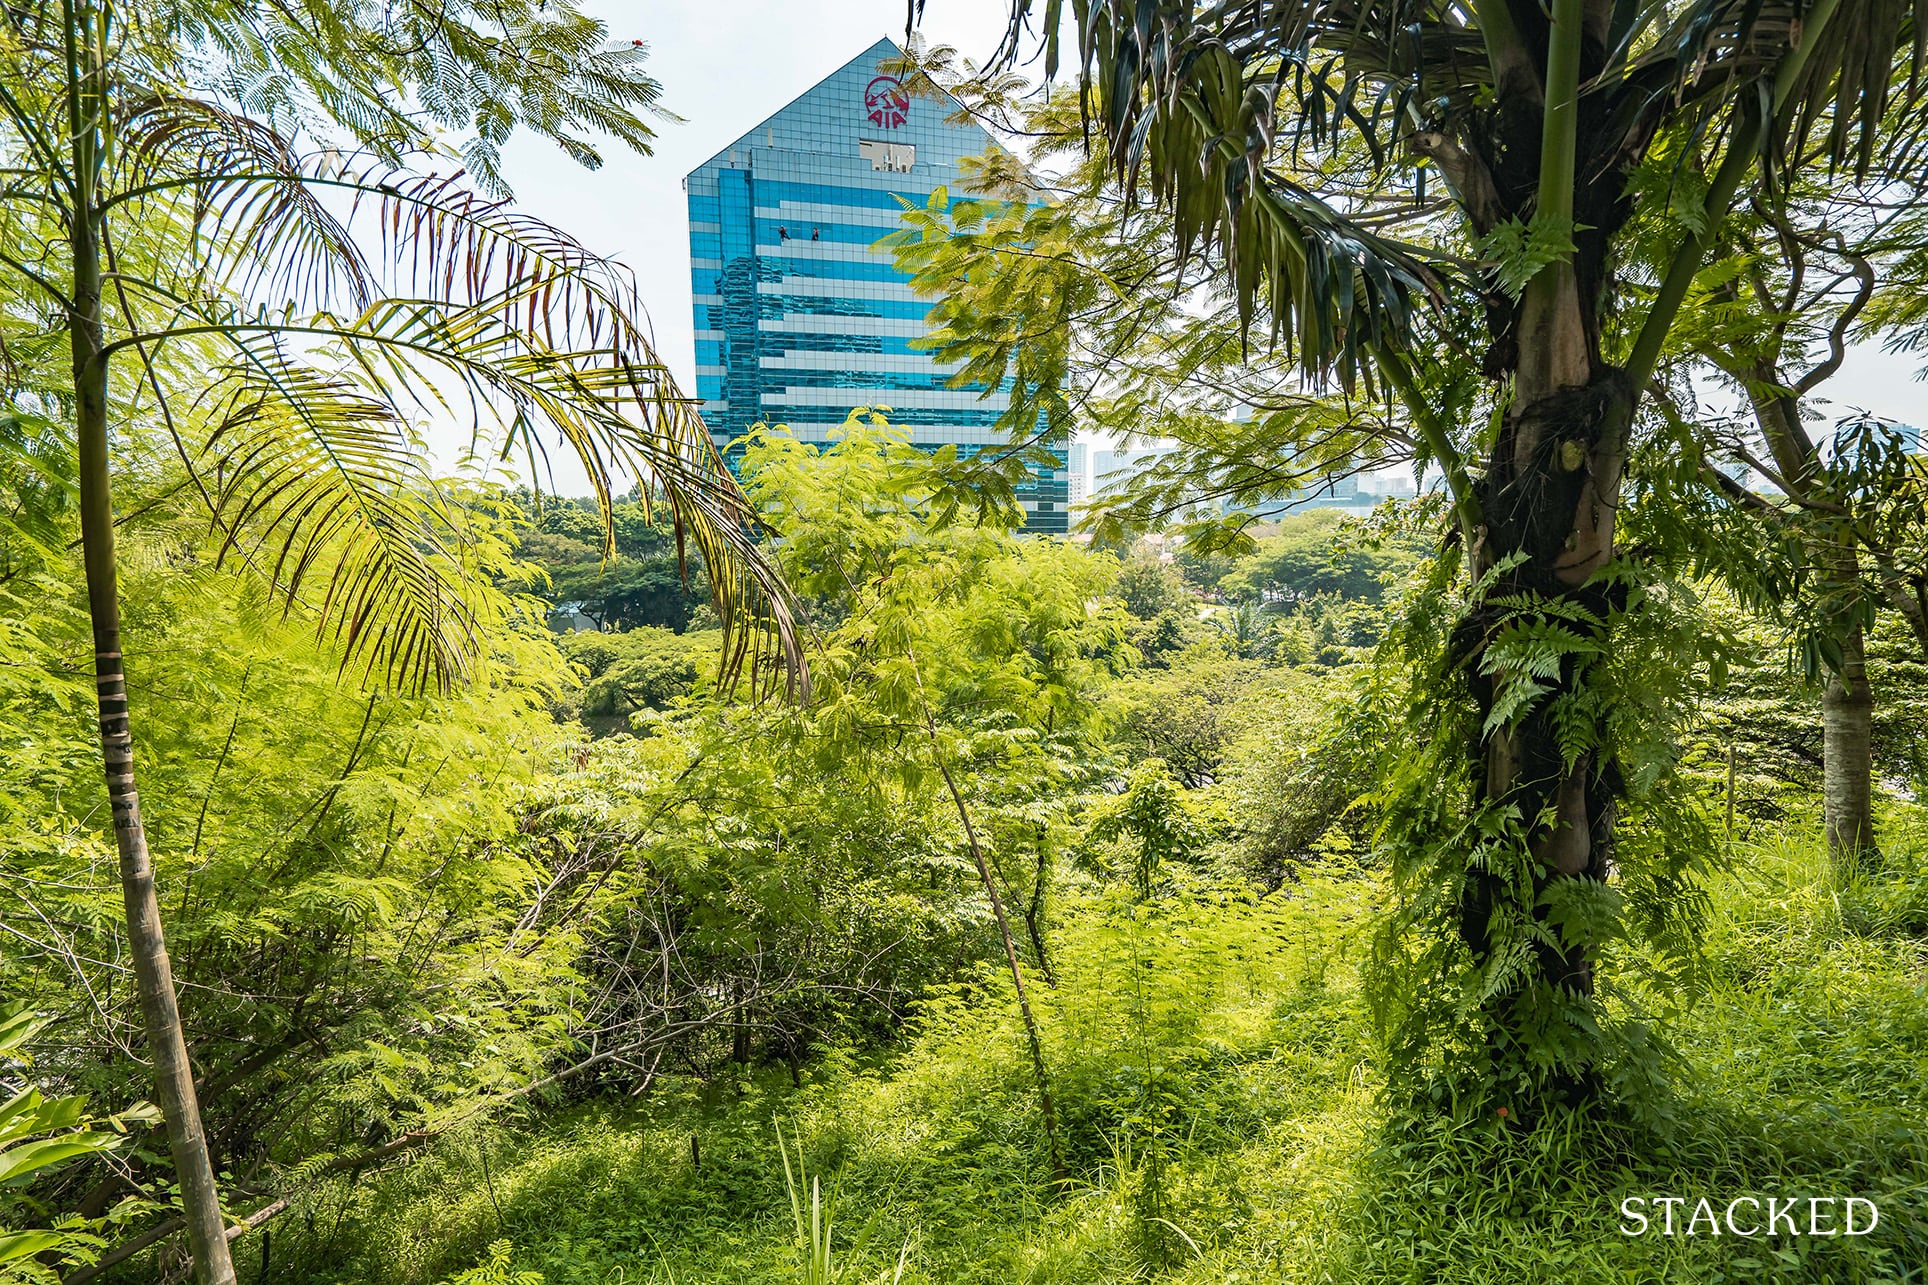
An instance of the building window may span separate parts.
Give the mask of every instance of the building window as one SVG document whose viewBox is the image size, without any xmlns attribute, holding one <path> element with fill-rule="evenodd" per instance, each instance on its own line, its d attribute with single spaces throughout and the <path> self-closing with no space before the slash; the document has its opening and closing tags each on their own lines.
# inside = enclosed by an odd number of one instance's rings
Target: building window
<svg viewBox="0 0 1928 1285">
<path fill-rule="evenodd" d="M 915 145 L 909 143 L 887 142 L 875 140 L 859 140 L 860 155 L 871 162 L 873 169 L 904 173 L 910 172 L 915 165 Z"/>
</svg>

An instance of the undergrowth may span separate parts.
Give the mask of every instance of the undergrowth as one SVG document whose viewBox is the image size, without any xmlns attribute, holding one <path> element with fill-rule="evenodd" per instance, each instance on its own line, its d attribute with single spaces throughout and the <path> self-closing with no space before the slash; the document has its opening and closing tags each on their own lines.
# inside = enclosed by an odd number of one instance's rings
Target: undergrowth
<svg viewBox="0 0 1928 1285">
<path fill-rule="evenodd" d="M 642 1103 L 549 1109 L 539 1129 L 489 1128 L 446 1139 L 417 1165 L 317 1191 L 276 1244 L 276 1279 L 310 1285 L 540 1279 L 544 1285 L 801 1281 L 806 1267 L 775 1129 L 796 1140 L 801 1168 L 837 1191 L 839 1280 L 912 1282 L 945 1285 L 1113 1282 L 1835 1282 L 1928 1280 L 1928 883 L 1920 834 L 1903 821 L 1883 869 L 1840 875 L 1809 844 L 1767 835 L 1709 880 L 1704 993 L 1696 1005 L 1647 1014 L 1671 1050 L 1669 1095 L 1628 1121 L 1605 1113 L 1552 1115 L 1525 1127 L 1500 1115 L 1388 1116 L 1357 972 L 1383 888 L 1371 875 L 1308 878 L 1267 897 L 1177 883 L 1144 903 L 1121 893 L 1065 906 L 1051 943 L 1058 983 L 1035 994 L 1072 1181 L 1054 1191 L 1020 1027 L 1006 987 L 990 972 L 928 1000 L 914 1041 L 884 1064 L 862 1064 L 840 1049 L 820 1049 L 797 1088 L 782 1069 L 723 1085 L 665 1076 Z M 1861 1196 L 1878 1202 L 1881 1226 L 1864 1238 L 1622 1235 L 1621 1201 L 1659 1196 Z"/>
</svg>

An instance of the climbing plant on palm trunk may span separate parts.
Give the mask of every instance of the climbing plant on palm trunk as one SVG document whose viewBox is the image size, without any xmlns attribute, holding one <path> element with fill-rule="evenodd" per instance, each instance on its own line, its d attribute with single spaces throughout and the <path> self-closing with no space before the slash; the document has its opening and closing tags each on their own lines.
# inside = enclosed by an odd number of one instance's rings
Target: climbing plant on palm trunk
<svg viewBox="0 0 1928 1285">
<path fill-rule="evenodd" d="M 1289 349 L 1308 384 L 1386 396 L 1448 482 L 1468 586 L 1442 663 L 1471 715 L 1434 724 L 1449 741 L 1463 733 L 1454 803 L 1391 810 L 1409 829 L 1393 835 L 1420 932 L 1454 937 L 1455 1000 L 1431 1006 L 1431 1030 L 1401 1044 L 1407 1060 L 1476 1047 L 1466 1071 L 1487 1092 L 1589 1095 L 1602 1083 L 1598 961 L 1624 923 L 1610 883 L 1622 790 L 1613 625 L 1639 604 L 1641 567 L 1615 545 L 1615 521 L 1643 395 L 1721 219 L 1755 194 L 1814 168 L 1874 169 L 1876 127 L 1887 113 L 1916 119 L 1917 6 L 1898 0 L 1696 0 L 1685 5 L 1638 0 L 1319 0 L 1303 3 L 1090 0 L 1065 15 L 1062 0 L 1017 0 L 1003 58 L 1016 60 L 1037 20 L 1048 75 L 1059 63 L 1060 26 L 1073 31 L 1088 128 L 1121 186 L 1162 211 L 1181 250 L 1208 263 L 1256 341 Z M 1449 366 L 1477 363 L 1488 383 L 1483 422 L 1426 393 L 1449 382 L 1426 354 L 1444 353 Z M 1654 270 L 1620 253 L 1636 213 L 1665 223 L 1669 247 Z M 1483 351 L 1454 350 L 1458 317 L 1484 316 Z M 1321 168 L 1316 157 L 1366 156 Z"/>
<path fill-rule="evenodd" d="M 321 639 L 355 676 L 418 687 L 461 682 L 478 648 L 477 616 L 505 606 L 463 548 L 464 523 L 426 464 L 418 422 L 461 417 L 478 437 L 536 456 L 551 433 L 584 462 L 607 514 L 611 475 L 628 471 L 664 496 L 679 536 L 699 544 L 740 665 L 750 644 L 744 613 L 762 614 L 790 645 L 783 587 L 753 544 L 751 513 L 650 347 L 639 303 L 625 278 L 566 237 L 451 179 L 417 178 L 398 166 L 432 152 L 431 128 L 461 129 L 479 182 L 500 189 L 496 147 L 519 122 L 548 134 L 587 163 L 600 159 L 577 131 L 598 130 L 640 147 L 650 135 L 640 116 L 657 94 L 631 46 L 606 50 L 604 30 L 565 4 L 347 6 L 316 2 L 241 11 L 225 3 L 146 4 L 139 0 L 45 0 L 10 6 L 0 24 L 0 147 L 9 156 L 0 268 L 70 342 L 72 384 L 50 398 L 71 417 L 106 784 L 120 860 L 130 951 L 197 1272 L 209 1283 L 234 1280 L 213 1163 L 204 1138 L 140 809 L 116 581 L 114 479 L 117 441 L 130 432 L 162 433 L 207 504 L 222 557 L 244 563 L 319 627 Z"/>
</svg>

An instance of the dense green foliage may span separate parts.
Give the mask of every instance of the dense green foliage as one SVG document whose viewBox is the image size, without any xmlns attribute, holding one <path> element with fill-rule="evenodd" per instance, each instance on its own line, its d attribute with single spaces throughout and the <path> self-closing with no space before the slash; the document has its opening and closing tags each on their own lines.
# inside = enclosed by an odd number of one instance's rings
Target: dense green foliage
<svg viewBox="0 0 1928 1285">
<path fill-rule="evenodd" d="M 0 1282 L 32 1280 L 41 1261 L 90 1261 L 104 1244 L 102 1233 L 121 1218 L 89 1220 L 70 1213 L 48 1221 L 22 1187 L 72 1161 L 111 1152 L 126 1142 L 128 1125 L 153 1123 L 155 1111 L 144 1103 L 102 1120 L 88 1116 L 84 1095 L 49 1097 L 30 1081 L 32 1064 L 23 1047 L 51 1021 L 34 1015 L 23 1002 L 0 1005 L 0 1158 L 0 1257 Z M 130 1217 L 145 1211 L 137 1206 L 116 1212 Z"/>
<path fill-rule="evenodd" d="M 1249 598 L 1260 597 L 1294 607 L 1319 595 L 1377 602 L 1383 594 L 1385 577 L 1407 561 L 1390 551 L 1336 542 L 1344 517 L 1330 509 L 1291 515 L 1281 522 L 1277 533 L 1258 540 L 1252 553 L 1217 583 L 1227 593 Z"/>
<path fill-rule="evenodd" d="M 534 1128 L 474 1134 L 406 1174 L 319 1198 L 317 1259 L 347 1258 L 298 1280 L 392 1284 L 441 1281 L 504 1240 L 512 1263 L 554 1285 L 615 1279 L 691 1282 L 799 1279 L 772 1119 L 804 1139 L 808 1169 L 839 1190 L 845 1248 L 876 1218 L 852 1279 L 878 1279 L 909 1243 L 909 1282 L 1298 1281 L 1870 1281 L 1907 1279 L 1926 1253 L 1920 1192 L 1928 1018 L 1918 973 L 1924 878 L 1915 872 L 1839 887 L 1810 840 L 1790 843 L 1769 826 L 1736 855 L 1745 868 L 1711 882 L 1705 995 L 1669 1024 L 1680 1062 L 1663 1121 L 1645 1130 L 1566 1115 L 1524 1130 L 1495 1115 L 1439 1114 L 1420 1127 L 1384 1107 L 1370 1022 L 1359 990 L 1363 924 L 1385 897 L 1383 880 L 1344 861 L 1266 898 L 1196 877 L 1170 882 L 1151 903 L 1090 887 L 1066 901 L 1049 941 L 1064 963 L 1042 1011 L 1079 1177 L 1068 1192 L 1050 1190 L 1011 993 L 991 971 L 923 1002 L 910 1048 L 881 1069 L 826 1051 L 795 1085 L 782 1073 L 668 1087 L 645 1109 L 586 1103 Z M 1856 1191 L 1878 1201 L 1884 1230 L 1862 1240 L 1623 1237 L 1619 1204 L 1627 1195 Z M 1913 902 L 1912 920 L 1877 909 Z"/>
<path fill-rule="evenodd" d="M 681 632 L 711 597 L 699 551 L 680 548 L 673 531 L 673 514 L 632 500 L 612 506 L 607 522 L 593 503 L 537 499 L 525 493 L 519 497 L 534 526 L 520 538 L 520 556 L 544 570 L 548 583 L 538 588 L 558 611 L 568 607 L 592 621 L 600 631 L 652 626 Z"/>
<path fill-rule="evenodd" d="M 1011 393 L 1008 450 L 922 449 L 880 409 L 859 409 L 820 446 L 758 424 L 724 458 L 653 352 L 635 290 L 617 267 L 492 198 L 410 168 L 454 143 L 483 193 L 502 194 L 501 143 L 527 127 L 594 167 L 598 135 L 646 151 L 658 85 L 572 3 L 402 5 L 28 0 L 1 14 L 0 471 L 0 1285 L 238 1279 L 301 1285 L 1107 1282 L 1920 1281 L 1928 1267 L 1928 617 L 1919 443 L 1859 415 L 1816 437 L 1805 404 L 1858 330 L 1918 344 L 1924 242 L 1900 169 L 1922 130 L 1918 4 L 1299 5 L 1075 4 L 1086 94 L 1038 94 L 1000 72 L 953 82 L 970 107 L 1065 162 L 1057 201 L 1002 150 L 966 167 L 977 194 L 937 193 L 883 244 L 934 298 L 929 345 Z M 1177 443 L 1067 541 L 1024 534 L 1014 488 L 1071 418 Z M 1881 1209 L 1870 1235 L 1628 1234 L 1626 1200 L 1857 1196 Z M 420 419 L 467 405 L 474 446 L 533 456 L 555 432 L 588 470 L 590 496 L 568 500 L 428 464 Z M 1421 485 L 1364 518 L 1270 507 L 1395 462 Z M 1742 396 L 1751 423 L 1713 422 L 1694 389 L 1708 363 Z"/>
<path fill-rule="evenodd" d="M 1042 177 L 996 155 L 913 210 L 889 243 L 932 305 L 925 345 L 980 384 L 1010 384 L 1009 433 L 1091 422 L 1161 449 L 1130 485 L 1099 499 L 1090 530 L 1110 544 L 1143 529 L 1181 535 L 1198 560 L 1249 548 L 1252 511 L 1394 463 L 1435 479 L 1445 502 L 1426 543 L 1443 545 L 1431 602 L 1389 636 L 1405 651 L 1398 698 L 1369 734 L 1385 755 L 1353 762 L 1382 817 L 1375 848 L 1392 869 L 1401 925 L 1381 939 L 1375 1011 L 1399 1029 L 1390 1060 L 1433 1093 L 1566 1103 L 1628 1092 L 1643 1063 L 1610 996 L 1644 952 L 1678 958 L 1690 938 L 1707 826 L 1684 801 L 1673 748 L 1725 649 L 1682 605 L 1708 571 L 1801 644 L 1823 695 L 1825 825 L 1830 851 L 1847 866 L 1877 853 L 1865 636 L 1879 606 L 1918 620 L 1921 466 L 1896 434 L 1865 423 L 1817 433 L 1817 386 L 1842 366 L 1847 338 L 1873 316 L 1913 317 L 1883 337 L 1915 343 L 1913 311 L 1887 285 L 1913 277 L 1926 11 L 1918 4 L 1766 6 L 1715 0 L 1493 4 L 1014 0 L 1008 37 L 987 69 L 934 50 L 921 66 L 1041 161 Z M 1356 594 L 1370 568 L 1352 557 L 1315 564 L 1277 537 L 1235 592 L 1295 604 L 1333 588 Z M 1038 94 L 1017 72 L 1033 52 L 1071 71 L 1070 84 Z M 1738 423 L 1699 394 L 1709 365 L 1754 414 Z"/>
<path fill-rule="evenodd" d="M 284 623 L 248 577 L 190 567 L 201 531 L 164 499 L 129 530 L 128 625 L 149 736 L 152 821 L 215 1154 L 231 1181 L 293 1202 L 261 1244 L 276 1280 L 386 1283 L 796 1279 L 827 1242 L 833 1278 L 917 1281 L 1286 1280 L 1702 1279 L 1731 1247 L 1618 1235 L 1617 1201 L 1634 1192 L 1840 1190 L 1880 1201 L 1884 1229 L 1865 1240 L 1761 1244 L 1787 1280 L 1886 1279 L 1921 1252 L 1915 1206 L 1928 1108 L 1918 1095 L 1928 1011 L 1914 962 L 1928 928 L 1928 858 L 1917 812 L 1896 802 L 1880 869 L 1836 871 L 1814 845 L 1812 698 L 1796 660 L 1718 591 L 1664 587 L 1625 658 L 1685 752 L 1658 756 L 1652 810 L 1627 826 L 1622 889 L 1636 914 L 1676 915 L 1628 953 L 1610 1010 L 1622 1033 L 1620 1112 L 1538 1112 L 1427 1098 L 1387 1051 L 1415 1019 L 1385 945 L 1406 940 L 1397 834 L 1401 774 L 1433 771 L 1394 730 L 1442 613 L 1432 561 L 1401 551 L 1348 601 L 1341 585 L 1296 602 L 1209 602 L 1295 558 L 1324 569 L 1372 548 L 1407 550 L 1426 501 L 1368 523 L 1296 522 L 1198 588 L 1180 565 L 933 520 L 930 465 L 875 416 L 822 453 L 769 430 L 748 447 L 744 476 L 819 644 L 810 702 L 747 701 L 715 685 L 721 634 L 649 627 L 555 635 L 540 596 L 499 619 L 475 684 L 443 698 L 346 689 L 300 619 Z M 50 567 L 10 582 L 5 893 L 13 907 L 0 979 L 57 1019 L 36 1036 L 36 1074 L 116 1108 L 142 1096 L 117 951 L 86 705 L 66 676 L 83 627 Z M 34 1199 L 68 1224 L 82 1257 L 152 1220 L 152 1193 L 70 1166 L 40 1179 Z M 476 493 L 467 505 L 506 593 L 551 587 L 530 562 L 567 536 L 515 498 Z M 1046 1078 L 1041 1080 L 973 852 L 981 851 L 1004 904 Z M 1920 717 L 1889 707 L 1882 761 L 1914 779 Z M 1698 894 L 1643 910 L 1641 879 L 1682 876 L 1692 854 Z M 1702 638 L 1733 635 L 1722 676 L 1691 663 Z M 831 1230 L 794 1235 L 791 1192 L 809 1221 L 811 1180 Z M 1722 840 L 1728 747 L 1736 751 L 1735 838 Z M 1661 659 L 1687 656 L 1686 686 L 1658 687 Z M 788 1183 L 773 1121 L 798 1142 Z M 1336 610 L 1355 613 L 1359 638 L 1330 631 Z M 1919 669 L 1897 639 L 1894 681 Z M 158 1158 L 136 1149 L 136 1184 Z"/>
</svg>

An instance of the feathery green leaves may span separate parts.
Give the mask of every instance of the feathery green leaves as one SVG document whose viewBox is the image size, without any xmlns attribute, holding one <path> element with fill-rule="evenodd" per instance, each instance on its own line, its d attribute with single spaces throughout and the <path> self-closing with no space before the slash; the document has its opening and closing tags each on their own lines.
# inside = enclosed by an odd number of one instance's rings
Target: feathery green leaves
<svg viewBox="0 0 1928 1285">
<path fill-rule="evenodd" d="M 631 478 L 662 500 L 681 550 L 696 542 L 729 637 L 724 676 L 804 678 L 786 589 L 762 553 L 755 516 L 717 455 L 703 422 L 656 355 L 634 279 L 559 231 L 454 178 L 399 169 L 431 145 L 420 120 L 393 107 L 415 94 L 432 122 L 473 129 L 483 186 L 500 188 L 488 157 L 517 122 L 568 140 L 584 125 L 640 148 L 649 136 L 635 113 L 654 98 L 631 50 L 597 53 L 603 30 L 568 4 L 486 6 L 300 6 L 245 16 L 224 3 L 116 7 L 101 130 L 105 160 L 88 209 L 58 216 L 95 220 L 108 255 L 106 361 L 119 358 L 134 375 L 131 406 L 167 434 L 214 518 L 221 550 L 262 572 L 289 606 L 307 603 L 346 664 L 409 686 L 461 682 L 475 660 L 475 612 L 502 609 L 465 546 L 464 524 L 428 470 L 428 439 L 466 433 L 475 452 L 518 456 L 538 480 L 556 446 L 581 462 L 607 518 L 610 496 Z M 72 204 L 76 192 L 42 130 L 62 53 L 57 12 L 29 5 L 11 14 L 0 125 L 46 163 L 19 180 L 39 203 L 7 210 L 8 231 L 28 232 Z M 58 254 L 0 266 L 51 306 L 63 299 Z M 345 159 L 327 131 L 346 129 L 352 141 Z M 326 145 L 304 153 L 296 138 L 312 130 Z M 214 57 L 220 76 L 190 64 L 193 54 Z"/>
</svg>

